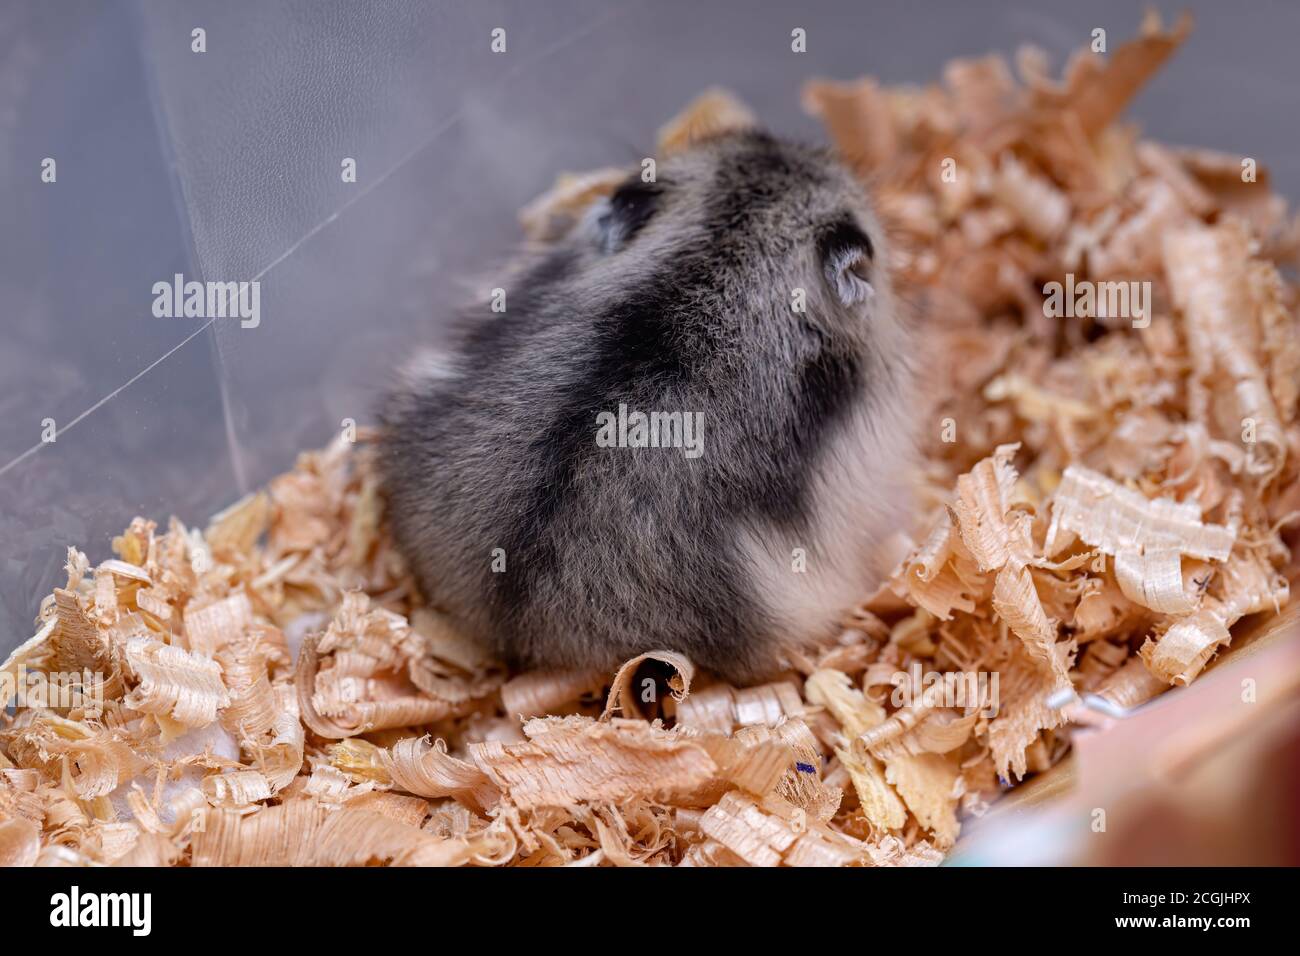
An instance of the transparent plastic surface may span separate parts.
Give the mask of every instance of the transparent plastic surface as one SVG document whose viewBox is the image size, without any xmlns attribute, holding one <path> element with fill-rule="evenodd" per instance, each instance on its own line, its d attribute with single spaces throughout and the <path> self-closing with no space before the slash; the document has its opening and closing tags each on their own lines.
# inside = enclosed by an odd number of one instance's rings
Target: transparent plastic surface
<svg viewBox="0 0 1300 956">
<path fill-rule="evenodd" d="M 327 442 L 346 417 L 365 424 L 390 368 L 418 343 L 436 343 L 452 310 L 503 259 L 518 236 L 515 213 L 562 171 L 633 162 L 650 151 L 655 129 L 701 89 L 718 83 L 734 90 L 777 132 L 815 139 L 819 129 L 799 108 L 800 84 L 811 76 L 932 83 L 950 58 L 1037 43 L 1060 62 L 1101 26 L 1114 44 L 1135 31 L 1142 11 L 1133 3 L 971 3 L 550 0 L 546 3 L 302 0 L 208 3 L 185 0 L 0 0 L 0 541 L 0 653 L 29 637 L 41 597 L 61 579 L 67 545 L 78 545 L 96 562 L 134 514 L 196 523 L 289 465 L 299 450 Z M 1300 6 L 1278 2 L 1238 6 L 1206 1 L 1161 5 L 1167 18 L 1190 7 L 1199 22 L 1190 42 L 1144 91 L 1130 114 L 1155 138 L 1242 152 L 1270 167 L 1275 188 L 1293 198 L 1300 192 L 1298 138 Z M 260 281 L 259 320 L 155 317 L 153 285 L 178 273 L 187 280 Z M 807 30 L 807 53 L 791 52 L 790 31 Z M 506 29 L 506 52 L 489 49 L 494 28 Z M 342 181 L 343 160 L 356 160 L 356 183 Z M 41 181 L 45 158 L 56 160 L 56 181 Z M 194 29 L 204 29 L 206 52 L 192 50 Z"/>
</svg>

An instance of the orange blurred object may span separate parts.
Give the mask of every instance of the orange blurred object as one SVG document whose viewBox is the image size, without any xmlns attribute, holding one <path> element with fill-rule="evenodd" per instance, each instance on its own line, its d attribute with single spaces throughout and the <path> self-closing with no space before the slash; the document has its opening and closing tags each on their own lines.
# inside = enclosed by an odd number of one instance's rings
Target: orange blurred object
<svg viewBox="0 0 1300 956">
<path fill-rule="evenodd" d="M 1194 685 L 1167 693 L 1121 719 L 1102 718 L 1074 731 L 1072 756 L 998 803 L 985 819 L 970 826 L 951 862 L 958 864 L 1022 864 L 1220 866 L 1300 865 L 1300 640 L 1300 608 L 1294 606 L 1255 633 L 1246 636 Z"/>
</svg>

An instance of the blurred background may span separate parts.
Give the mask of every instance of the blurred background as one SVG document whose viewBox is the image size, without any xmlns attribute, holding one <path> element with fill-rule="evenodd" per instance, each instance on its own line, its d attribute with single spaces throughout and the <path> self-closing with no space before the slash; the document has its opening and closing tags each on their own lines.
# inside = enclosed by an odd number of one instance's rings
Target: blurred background
<svg viewBox="0 0 1300 956">
<path fill-rule="evenodd" d="M 134 514 L 195 524 L 291 464 L 298 451 L 326 443 L 348 417 L 364 424 L 389 368 L 418 341 L 433 343 L 468 282 L 504 257 L 517 238 L 516 211 L 563 171 L 634 162 L 651 150 L 655 129 L 709 84 L 730 87 L 778 133 L 819 139 L 818 125 L 799 110 L 800 84 L 810 77 L 875 76 L 888 83 L 936 81 L 949 58 L 1037 44 L 1061 62 L 1102 26 L 1112 47 L 1136 32 L 1142 10 L 1130 2 L 799 2 L 665 0 L 510 2 L 279 0 L 0 0 L 0 631 L 0 656 L 30 636 L 40 599 L 62 581 L 66 547 L 75 543 L 97 563 Z M 1167 22 L 1189 8 L 1198 22 L 1192 38 L 1140 96 L 1130 116 L 1161 141 L 1224 148 L 1259 158 L 1284 196 L 1300 197 L 1298 134 L 1300 4 L 1258 2 L 1245 6 L 1206 2 L 1157 3 Z M 154 317 L 152 285 L 180 272 L 188 279 L 261 280 L 261 324 Z M 791 52 L 790 31 L 807 30 L 807 53 Z M 506 30 L 506 53 L 489 50 L 494 28 Z M 344 157 L 356 159 L 357 182 L 339 176 Z M 42 161 L 56 160 L 57 182 L 41 182 Z M 195 28 L 205 30 L 206 52 L 191 51 Z M 40 442 L 46 418 L 58 429 L 54 443 Z"/>
</svg>

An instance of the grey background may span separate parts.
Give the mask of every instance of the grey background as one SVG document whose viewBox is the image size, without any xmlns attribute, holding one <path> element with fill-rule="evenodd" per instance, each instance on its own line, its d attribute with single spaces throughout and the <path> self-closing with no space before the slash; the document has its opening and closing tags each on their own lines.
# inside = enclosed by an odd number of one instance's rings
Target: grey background
<svg viewBox="0 0 1300 956">
<path fill-rule="evenodd" d="M 730 86 L 778 132 L 818 139 L 818 125 L 799 111 L 799 86 L 812 75 L 846 79 L 869 73 L 888 83 L 934 81 L 949 58 L 1038 43 L 1061 62 L 1100 25 L 1113 46 L 1136 31 L 1143 8 L 1130 2 L 735 2 L 554 0 L 549 2 L 74 0 L 0 0 L 0 470 L 0 653 L 29 637 L 40 598 L 59 582 L 66 546 L 77 543 L 97 562 L 133 514 L 195 523 L 291 464 L 298 450 L 327 442 L 346 416 L 364 422 L 389 367 L 417 341 L 436 342 L 444 316 L 517 240 L 516 211 L 562 171 L 632 161 L 650 152 L 656 128 L 706 85 Z M 1161 140 L 1223 148 L 1261 159 L 1284 194 L 1300 195 L 1298 140 L 1300 3 L 1160 2 L 1167 22 L 1186 7 L 1198 17 L 1193 38 L 1139 98 L 1130 115 Z M 261 327 L 152 317 L 150 286 L 180 271 L 189 279 L 261 279 Z M 55 443 L 36 447 L 47 416 L 62 429 Z M 58 160 L 58 184 L 40 183 L 40 161 Z M 340 160 L 357 159 L 359 183 L 340 182 Z M 790 52 L 790 29 L 807 29 L 808 53 Z M 489 32 L 507 29 L 508 53 L 489 52 Z M 208 52 L 190 53 L 190 30 L 206 28 Z"/>
</svg>

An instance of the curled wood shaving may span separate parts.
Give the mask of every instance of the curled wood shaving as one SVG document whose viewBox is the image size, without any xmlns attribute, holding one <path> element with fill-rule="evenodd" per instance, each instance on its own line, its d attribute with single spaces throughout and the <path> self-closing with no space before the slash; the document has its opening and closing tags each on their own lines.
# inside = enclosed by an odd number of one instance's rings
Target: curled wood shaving
<svg viewBox="0 0 1300 956">
<path fill-rule="evenodd" d="M 778 740 L 790 748 L 793 758 L 776 784 L 775 793 L 792 806 L 805 809 L 814 819 L 827 823 L 839 809 L 844 794 L 839 787 L 827 785 L 822 778 L 823 753 L 815 737 L 803 720 L 795 719 L 782 722 L 773 728 L 761 725 L 743 728 L 736 734 L 737 739 L 747 742 Z"/>
<path fill-rule="evenodd" d="M 944 849 L 950 847 L 956 840 L 959 828 L 957 816 L 959 770 L 952 762 L 937 754 L 913 754 L 901 751 L 893 751 L 885 759 L 885 777 L 920 824 L 932 833 L 935 846 Z"/>
<path fill-rule="evenodd" d="M 573 716 L 532 722 L 528 742 L 513 745 L 490 742 L 469 745 L 472 760 L 521 810 L 544 806 L 564 806 L 583 800 L 616 802 L 638 796 L 666 798 L 706 786 L 718 769 L 704 747 L 689 738 L 659 730 L 640 721 L 616 719 L 604 723 Z"/>
<path fill-rule="evenodd" d="M 332 767 L 339 770 L 354 783 L 362 783 L 371 782 L 383 785 L 392 784 L 391 776 L 383 762 L 383 749 L 363 738 L 348 738 L 325 747 Z"/>
<path fill-rule="evenodd" d="M 1193 27 L 1190 15 L 1181 16 L 1171 32 L 1164 32 L 1158 15 L 1151 11 L 1143 22 L 1141 35 L 1137 40 L 1120 46 L 1103 67 L 1096 58 L 1080 52 L 1068 68 L 1064 95 L 1065 108 L 1076 117 L 1082 129 L 1090 136 L 1095 136 L 1115 120 L 1134 95 L 1186 39 Z"/>
<path fill-rule="evenodd" d="M 1052 241 L 1062 234 L 1070 222 L 1071 211 L 1069 199 L 1050 181 L 1031 172 L 1010 154 L 1004 154 L 1000 159 L 996 174 L 993 178 L 993 190 L 998 199 L 1019 218 L 1027 230 L 1041 240 Z"/>
<path fill-rule="evenodd" d="M 315 733 L 325 738 L 342 739 L 358 731 L 356 728 L 350 728 L 335 722 L 317 711 L 313 703 L 313 699 L 319 656 L 317 650 L 318 637 L 308 636 L 304 642 L 300 652 L 295 677 L 295 682 L 303 721 Z"/>
<path fill-rule="evenodd" d="M 204 534 L 207 543 L 214 553 L 222 555 L 242 556 L 251 550 L 268 528 L 272 510 L 270 498 L 265 492 L 257 492 L 244 498 L 212 517 Z"/>
<path fill-rule="evenodd" d="M 960 540 L 950 512 L 944 508 L 934 524 L 927 538 L 896 573 L 893 585 L 896 592 L 940 620 L 952 620 L 954 611 L 973 612 L 979 587 L 974 586 L 974 561 L 968 557 Z M 959 572 L 958 565 L 964 570 Z"/>
<path fill-rule="evenodd" d="M 1221 616 L 1212 609 L 1208 608 L 1179 619 L 1157 640 L 1148 641 L 1141 649 L 1141 657 L 1153 675 L 1171 684 L 1186 685 L 1200 672 L 1219 646 L 1228 643 L 1231 635 Z"/>
<path fill-rule="evenodd" d="M 196 608 L 187 607 L 184 616 L 185 635 L 190 650 L 211 657 L 228 644 L 241 638 L 252 622 L 252 609 L 246 593 L 240 592 Z"/>
<path fill-rule="evenodd" d="M 455 797 L 466 802 L 477 812 L 486 812 L 500 799 L 501 790 L 484 771 L 472 764 L 450 756 L 443 741 L 430 744 L 427 738 L 410 738 L 396 743 L 390 752 L 381 752 L 380 758 L 396 786 L 409 793 L 427 797 Z"/>
<path fill-rule="evenodd" d="M 1028 655 L 1053 674 L 1058 685 L 1068 683 L 1068 677 L 1061 658 L 1056 652 L 1056 626 L 1048 619 L 1028 569 L 1008 564 L 999 572 L 991 600 L 992 608 L 1021 640 Z"/>
<path fill-rule="evenodd" d="M 803 99 L 806 110 L 823 120 L 834 136 L 840 154 L 852 167 L 863 172 L 880 169 L 894 157 L 898 147 L 898 138 L 887 94 L 873 79 L 865 78 L 852 83 L 812 82 L 805 87 Z"/>
<path fill-rule="evenodd" d="M 278 701 L 269 676 L 267 649 L 257 641 L 243 641 L 224 649 L 216 656 L 229 694 L 229 704 L 220 715 L 221 723 L 226 729 L 247 737 L 255 737 L 269 730 L 274 722 L 278 707 Z"/>
<path fill-rule="evenodd" d="M 708 838 L 749 866 L 844 866 L 864 862 L 869 851 L 864 844 L 809 818 L 804 811 L 787 803 L 779 797 L 770 797 L 759 801 L 753 796 L 733 791 L 727 793 L 700 818 L 699 828 Z"/>
<path fill-rule="evenodd" d="M 710 789 L 715 789 L 724 782 L 761 797 L 773 792 L 782 781 L 795 762 L 792 748 L 778 738 L 735 737 L 731 738 L 712 735 L 706 735 L 696 739 L 698 743 L 712 758 L 716 767 L 716 779 Z"/>
<path fill-rule="evenodd" d="M 604 713 L 606 717 L 618 711 L 627 717 L 646 718 L 642 704 L 653 702 L 653 681 L 647 686 L 637 687 L 633 686 L 639 668 L 645 661 L 656 661 L 667 665 L 675 672 L 669 683 L 671 698 L 679 704 L 689 693 L 694 667 L 685 656 L 671 651 L 653 651 L 630 659 L 619 670 L 613 680 Z"/>
<path fill-rule="evenodd" d="M 999 447 L 991 457 L 982 460 L 968 473 L 958 477 L 957 498 L 954 508 L 964 544 L 979 565 L 981 571 L 995 570 L 1005 564 L 1011 551 L 1013 530 L 1007 514 L 1012 490 L 1018 477 L 1010 463 L 1019 445 L 1005 445 Z"/>
<path fill-rule="evenodd" d="M 1063 711 L 1049 707 L 1048 700 L 1053 693 L 1069 688 L 1069 681 L 1061 682 L 1060 675 L 1068 671 L 1073 658 L 1074 648 L 1072 641 L 1055 644 L 1052 652 L 1058 663 L 1045 670 L 1024 651 L 1014 651 L 1007 664 L 1000 668 L 1001 693 L 1003 702 L 998 714 L 989 724 L 989 739 L 992 757 L 997 772 L 1005 778 L 1014 773 L 1017 778 L 1023 778 L 1028 768 L 1026 751 L 1042 731 L 1059 727 L 1064 720 Z"/>
<path fill-rule="evenodd" d="M 843 730 L 847 739 L 855 739 L 885 721 L 886 713 L 883 707 L 867 699 L 861 691 L 853 686 L 848 676 L 839 671 L 821 670 L 809 676 L 805 684 L 805 693 L 810 702 L 824 707 L 833 715 Z"/>
<path fill-rule="evenodd" d="M 751 110 L 725 90 L 715 88 L 707 91 L 696 98 L 676 117 L 660 129 L 657 138 L 659 154 L 667 156 L 715 136 L 753 127 L 756 122 Z"/>
<path fill-rule="evenodd" d="M 369 811 L 398 821 L 414 827 L 421 827 L 429 815 L 429 805 L 427 801 L 417 797 L 381 791 L 372 791 L 349 798 L 345 804 L 351 808 Z"/>
<path fill-rule="evenodd" d="M 202 789 L 209 802 L 214 806 L 235 808 L 248 806 L 269 799 L 272 794 L 270 783 L 264 774 L 253 770 L 239 770 L 228 773 L 210 776 L 204 779 Z"/>
<path fill-rule="evenodd" d="M 271 794 L 276 794 L 290 785 L 303 765 L 305 740 L 304 730 L 296 714 L 281 712 L 272 724 L 270 742 L 264 743 L 253 741 L 248 746 L 261 773 L 266 777 Z"/>
<path fill-rule="evenodd" d="M 965 745 L 971 738 L 972 733 L 984 710 L 991 707 L 993 702 L 988 700 L 982 700 L 966 714 L 959 717 L 949 710 L 940 710 L 931 712 L 918 722 L 915 728 L 899 737 L 899 745 L 914 753 L 925 753 L 948 754 Z"/>
<path fill-rule="evenodd" d="M 571 704 L 583 695 L 601 689 L 608 675 L 598 670 L 571 671 L 539 670 L 518 675 L 505 683 L 501 690 L 502 703 L 507 715 L 518 718 L 540 716 L 555 712 L 566 704 Z"/>
<path fill-rule="evenodd" d="M 1163 681 L 1149 670 L 1144 659 L 1140 657 L 1132 657 L 1105 679 L 1098 688 L 1098 694 L 1123 709 L 1132 709 L 1152 699 L 1169 687 L 1169 681 Z"/>
<path fill-rule="evenodd" d="M 723 684 L 715 684 L 686 698 L 677 707 L 678 724 L 728 734 L 738 727 L 763 726 L 775 726 L 785 719 L 798 716 L 805 710 L 805 704 L 796 685 L 785 681 L 740 689 Z"/>
<path fill-rule="evenodd" d="M 749 865 L 745 860 L 716 841 L 707 839 L 689 847 L 678 865 L 682 867 L 743 867 Z"/>
<path fill-rule="evenodd" d="M 1242 422 L 1253 422 L 1253 436 L 1247 447 L 1251 472 L 1269 478 L 1279 473 L 1286 456 L 1286 442 L 1282 425 L 1267 378 L 1259 359 L 1262 329 L 1249 310 L 1243 317 L 1241 305 L 1250 298 L 1248 269 L 1250 265 L 1247 241 L 1230 226 L 1210 228 L 1197 225 L 1165 235 L 1164 256 L 1174 303 L 1183 312 L 1197 375 L 1207 384 L 1216 374 L 1227 378 L 1225 390 L 1231 406 L 1229 422 L 1240 428 Z M 1202 418 L 1210 413 L 1209 408 L 1193 407 L 1192 412 Z"/>
<path fill-rule="evenodd" d="M 1191 612 L 1195 607 L 1194 597 L 1185 588 L 1182 570 L 1181 551 L 1172 547 L 1154 547 L 1145 552 L 1121 551 L 1115 555 L 1114 570 L 1116 579 L 1123 594 L 1133 602 L 1164 614 L 1179 614 Z"/>
<path fill-rule="evenodd" d="M 783 856 L 798 839 L 798 835 L 787 821 L 764 811 L 753 799 L 735 792 L 729 792 L 705 813 L 700 823 L 700 830 L 752 866 L 775 866 L 780 864 Z"/>
<path fill-rule="evenodd" d="M 88 800 L 107 795 L 146 766 L 148 757 L 134 746 L 138 738 L 128 730 L 100 727 L 61 718 L 48 712 L 28 711 L 19 717 L 12 728 L 2 734 L 7 752 L 18 767 L 40 770 L 68 784 L 75 799 Z"/>
<path fill-rule="evenodd" d="M 402 865 L 460 865 L 474 854 L 469 841 L 440 839 L 410 824 L 364 809 L 347 807 L 332 811 L 310 800 L 292 800 L 245 816 L 229 810 L 210 810 L 193 839 L 193 863 L 197 866 L 359 866 L 380 862 Z"/>
<path fill-rule="evenodd" d="M 52 629 L 47 633 L 48 645 L 46 668 L 49 672 L 103 674 L 104 682 L 99 690 L 107 697 L 116 696 L 120 691 L 120 655 L 112 643 L 87 616 L 75 592 L 57 587 L 53 593 L 55 609 Z"/>
<path fill-rule="evenodd" d="M 136 680 L 136 685 L 123 701 L 127 707 L 140 712 L 166 716 L 188 727 L 202 727 L 216 720 L 218 710 L 229 704 L 229 696 L 223 683 L 219 664 L 212 660 L 150 638 L 134 638 L 126 644 L 125 659 Z"/>
<path fill-rule="evenodd" d="M 324 634 L 305 639 L 295 679 L 303 720 L 319 735 L 336 739 L 382 729 L 426 724 L 471 709 L 476 695 L 490 687 L 491 683 L 468 687 L 451 681 L 440 696 L 434 696 L 418 684 L 429 685 L 421 656 L 423 644 L 402 618 L 379 608 L 371 608 L 365 595 L 350 592 Z M 322 661 L 322 653 L 330 651 L 330 656 Z"/>
<path fill-rule="evenodd" d="M 1090 545 L 1112 556 L 1121 552 L 1142 553 L 1149 549 L 1171 549 L 1193 557 L 1223 561 L 1229 556 L 1236 535 L 1230 527 L 1202 523 L 1200 507 L 1193 501 L 1180 502 L 1166 497 L 1150 499 L 1139 492 L 1121 485 L 1094 471 L 1078 465 L 1071 465 L 1065 472 L 1053 498 L 1052 524 L 1047 536 L 1050 543 L 1061 531 L 1071 532 Z"/>
<path fill-rule="evenodd" d="M 876 757 L 865 751 L 860 742 L 863 737 L 886 720 L 884 708 L 866 698 L 861 691 L 852 686 L 846 675 L 836 671 L 819 671 L 809 677 L 804 690 L 810 702 L 824 706 L 837 721 L 842 732 L 841 740 L 853 746 L 835 746 L 834 753 L 849 775 L 865 818 L 881 831 L 900 829 L 906 822 L 906 807 L 887 779 L 886 769 Z"/>
</svg>

